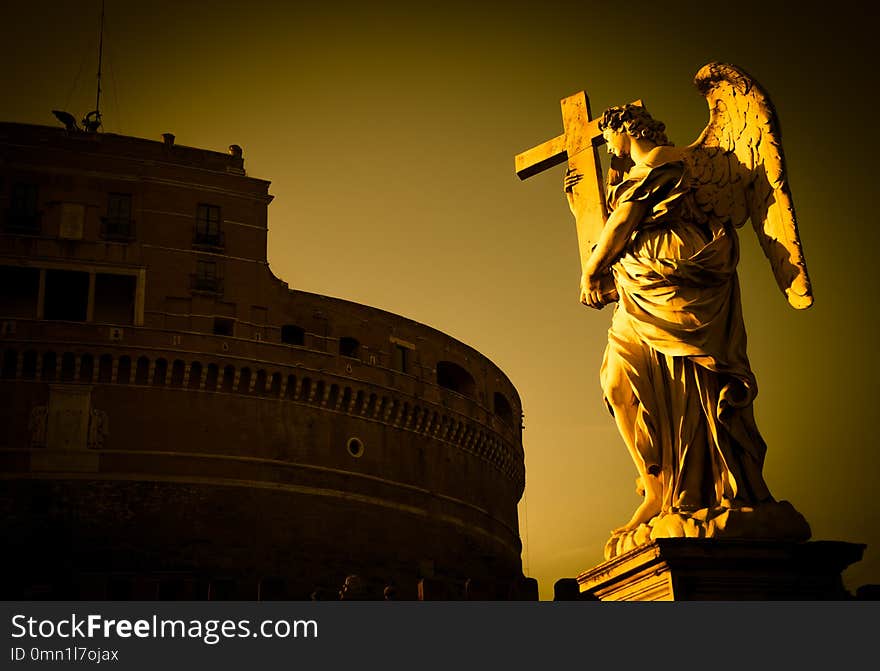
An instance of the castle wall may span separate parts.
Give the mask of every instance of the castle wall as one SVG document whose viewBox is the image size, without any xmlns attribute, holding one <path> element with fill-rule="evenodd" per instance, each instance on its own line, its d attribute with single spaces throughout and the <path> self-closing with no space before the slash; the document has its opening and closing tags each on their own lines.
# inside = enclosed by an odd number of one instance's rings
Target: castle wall
<svg viewBox="0 0 880 671">
<path fill-rule="evenodd" d="M 501 370 L 475 350 L 441 332 L 398 315 L 335 298 L 294 290 L 271 273 L 266 260 L 268 182 L 246 176 L 241 156 L 113 135 L 68 134 L 60 129 L 0 123 L 0 276 L 15 286 L 0 297 L 0 423 L 0 501 L 14 539 L 40 529 L 40 553 L 17 544 L 18 571 L 34 571 L 44 555 L 70 556 L 69 581 L 105 592 L 124 575 L 130 588 L 149 572 L 164 571 L 191 594 L 219 581 L 238 594 L 268 579 L 278 593 L 301 595 L 308 586 L 354 570 L 412 586 L 419 577 L 513 581 L 521 578 L 516 505 L 525 487 L 519 394 Z"/>
</svg>

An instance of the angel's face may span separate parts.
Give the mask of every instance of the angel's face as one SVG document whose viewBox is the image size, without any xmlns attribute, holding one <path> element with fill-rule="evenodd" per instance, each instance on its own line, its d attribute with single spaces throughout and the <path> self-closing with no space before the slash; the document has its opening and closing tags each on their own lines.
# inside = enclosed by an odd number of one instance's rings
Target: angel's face
<svg viewBox="0 0 880 671">
<path fill-rule="evenodd" d="M 629 143 L 629 136 L 625 134 L 617 132 L 607 127 L 602 133 L 606 143 L 608 152 L 616 157 L 622 157 L 628 155 L 630 150 Z"/>
</svg>

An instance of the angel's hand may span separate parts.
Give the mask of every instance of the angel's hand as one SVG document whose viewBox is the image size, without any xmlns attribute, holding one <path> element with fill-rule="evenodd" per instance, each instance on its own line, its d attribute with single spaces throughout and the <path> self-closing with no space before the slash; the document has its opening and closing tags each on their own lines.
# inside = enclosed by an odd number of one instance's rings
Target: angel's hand
<svg viewBox="0 0 880 671">
<path fill-rule="evenodd" d="M 580 294 L 580 303 L 596 309 L 602 309 L 605 304 L 602 297 L 602 288 L 601 277 L 598 275 L 588 275 L 584 274 L 581 279 Z"/>
<path fill-rule="evenodd" d="M 564 178 L 564 192 L 568 194 L 572 193 L 573 189 L 583 178 L 583 174 L 578 172 L 572 168 L 568 168 L 565 173 Z"/>
</svg>

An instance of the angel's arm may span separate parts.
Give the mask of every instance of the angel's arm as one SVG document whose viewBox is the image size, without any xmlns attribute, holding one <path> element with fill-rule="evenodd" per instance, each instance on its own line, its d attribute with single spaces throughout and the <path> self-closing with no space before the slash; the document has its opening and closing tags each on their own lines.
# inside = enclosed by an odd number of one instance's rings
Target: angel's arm
<svg viewBox="0 0 880 671">
<path fill-rule="evenodd" d="M 633 232 L 646 213 L 649 204 L 644 200 L 622 202 L 610 215 L 584 268 L 584 272 L 586 276 L 600 275 L 608 270 L 623 252 Z"/>
<path fill-rule="evenodd" d="M 634 230 L 646 214 L 648 206 L 645 200 L 623 201 L 609 216 L 594 248 L 584 267 L 581 282 L 581 302 L 596 309 L 603 307 L 602 277 L 623 252 Z"/>
</svg>

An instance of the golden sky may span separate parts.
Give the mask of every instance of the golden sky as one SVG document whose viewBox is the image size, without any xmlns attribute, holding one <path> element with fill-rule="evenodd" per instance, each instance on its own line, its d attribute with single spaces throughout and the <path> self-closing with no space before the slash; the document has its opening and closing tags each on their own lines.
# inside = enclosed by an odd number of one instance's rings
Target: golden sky
<svg viewBox="0 0 880 671">
<path fill-rule="evenodd" d="M 880 170 L 875 156 L 877 59 L 869 23 L 856 3 L 834 2 L 833 12 L 775 2 L 697 3 L 486 2 L 368 3 L 188 2 L 107 0 L 103 104 L 105 131 L 156 139 L 172 131 L 180 144 L 224 151 L 231 143 L 242 145 L 248 174 L 270 180 L 269 259 L 273 272 L 297 288 L 380 307 L 441 329 L 494 359 L 518 388 L 525 408 L 526 495 L 520 506 L 524 569 L 540 581 L 542 598 L 552 598 L 553 583 L 599 563 L 609 530 L 625 522 L 638 504 L 631 461 L 602 402 L 598 376 L 611 310 L 594 311 L 579 305 L 576 230 L 562 193 L 562 166 L 522 182 L 514 174 L 513 155 L 562 132 L 559 99 L 585 88 L 595 112 L 640 97 L 678 145 L 693 142 L 707 121 L 706 104 L 690 83 L 697 70 L 712 59 L 734 63 L 752 74 L 769 91 L 781 120 L 793 198 L 817 303 L 807 312 L 789 308 L 749 227 L 742 229 L 741 281 L 751 363 L 760 384 L 755 416 L 769 447 L 764 473 L 775 497 L 790 500 L 811 522 L 814 538 L 868 543 L 864 560 L 843 574 L 848 587 L 880 582 L 880 514 L 874 487 L 880 471 L 875 425 L 880 362 L 877 347 L 877 257 L 880 223 L 872 197 Z M 0 23 L 0 120 L 55 125 L 51 110 L 61 108 L 80 117 L 93 108 L 100 2 L 17 2 Z"/>
</svg>

